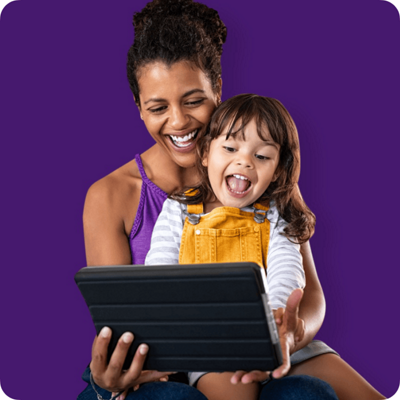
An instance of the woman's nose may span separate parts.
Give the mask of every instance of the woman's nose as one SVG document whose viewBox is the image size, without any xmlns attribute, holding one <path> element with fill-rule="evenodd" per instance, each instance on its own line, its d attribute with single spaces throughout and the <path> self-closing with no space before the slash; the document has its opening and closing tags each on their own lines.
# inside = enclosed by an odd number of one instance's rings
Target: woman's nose
<svg viewBox="0 0 400 400">
<path fill-rule="evenodd" d="M 189 116 L 185 113 L 185 110 L 180 107 L 172 107 L 171 112 L 169 119 L 169 125 L 175 130 L 182 130 L 186 128 L 190 121 L 190 120 Z"/>
</svg>

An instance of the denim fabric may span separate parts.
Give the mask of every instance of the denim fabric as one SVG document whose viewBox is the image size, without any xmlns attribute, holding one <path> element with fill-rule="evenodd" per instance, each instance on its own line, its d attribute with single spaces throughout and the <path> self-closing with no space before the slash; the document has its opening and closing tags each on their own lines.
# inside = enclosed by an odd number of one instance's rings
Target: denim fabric
<svg viewBox="0 0 400 400">
<path fill-rule="evenodd" d="M 184 383 L 172 382 L 151 382 L 143 385 L 136 391 L 129 394 L 126 399 L 129 400 L 207 400 L 205 396 L 196 389 Z M 97 396 L 90 383 L 90 370 L 88 367 L 82 376 L 83 380 L 89 383 L 85 390 L 78 396 L 77 400 L 97 400 Z M 96 389 L 104 399 L 111 399 L 111 393 L 101 388 L 96 385 Z"/>
<path fill-rule="evenodd" d="M 319 400 L 338 400 L 338 398 L 331 386 L 326 382 L 314 377 L 303 375 L 299 375 L 295 376 L 290 376 L 279 379 L 274 379 L 267 382 L 262 388 L 259 400 Z"/>
<path fill-rule="evenodd" d="M 262 387 L 259 400 L 338 400 L 337 396 L 329 384 L 319 379 L 304 375 L 286 377 L 269 381 Z M 183 383 L 173 382 L 151 382 L 143 385 L 136 391 L 129 394 L 126 400 L 207 400 L 206 397 L 195 388 Z M 82 377 L 88 384 L 87 388 L 78 396 L 77 400 L 97 400 L 97 396 L 89 382 L 90 376 L 90 371 L 87 367 Z M 96 388 L 103 398 L 107 400 L 111 398 L 111 393 L 97 386 Z"/>
</svg>

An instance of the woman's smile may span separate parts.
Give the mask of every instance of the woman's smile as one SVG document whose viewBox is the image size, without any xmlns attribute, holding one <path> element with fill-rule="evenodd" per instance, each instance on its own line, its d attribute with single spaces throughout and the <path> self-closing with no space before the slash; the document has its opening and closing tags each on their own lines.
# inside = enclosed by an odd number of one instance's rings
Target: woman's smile
<svg viewBox="0 0 400 400">
<path fill-rule="evenodd" d="M 175 134 L 167 134 L 171 141 L 173 146 L 175 147 L 175 151 L 182 152 L 191 152 L 194 148 L 196 146 L 196 142 L 200 128 L 197 128 L 187 133 L 186 132 L 182 132 Z"/>
</svg>

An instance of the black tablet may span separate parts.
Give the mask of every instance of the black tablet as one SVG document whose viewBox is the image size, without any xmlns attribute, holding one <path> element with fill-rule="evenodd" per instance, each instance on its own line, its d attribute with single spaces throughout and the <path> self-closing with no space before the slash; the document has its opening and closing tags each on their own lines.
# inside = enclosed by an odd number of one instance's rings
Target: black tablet
<svg viewBox="0 0 400 400">
<path fill-rule="evenodd" d="M 113 334 L 109 349 L 109 356 L 115 348 L 118 338 L 126 331 L 134 332 L 135 338 L 127 357 L 124 368 L 128 368 L 138 346 L 143 343 L 150 345 L 144 369 L 164 371 L 200 371 L 273 370 L 282 364 L 282 355 L 275 323 L 267 296 L 265 271 L 253 263 L 219 263 L 213 264 L 141 266 L 120 266 L 84 267 L 75 276 L 75 280 L 89 308 L 97 333 L 105 326 L 111 327 Z"/>
</svg>

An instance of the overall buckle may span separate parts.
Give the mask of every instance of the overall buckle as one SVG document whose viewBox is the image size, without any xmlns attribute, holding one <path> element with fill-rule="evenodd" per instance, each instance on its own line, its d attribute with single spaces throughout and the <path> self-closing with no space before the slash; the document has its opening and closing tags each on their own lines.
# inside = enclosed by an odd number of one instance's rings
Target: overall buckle
<svg viewBox="0 0 400 400">
<path fill-rule="evenodd" d="M 256 209 L 254 211 L 254 219 L 256 223 L 260 224 L 264 222 L 266 218 L 267 212 L 268 211 Z"/>
</svg>

